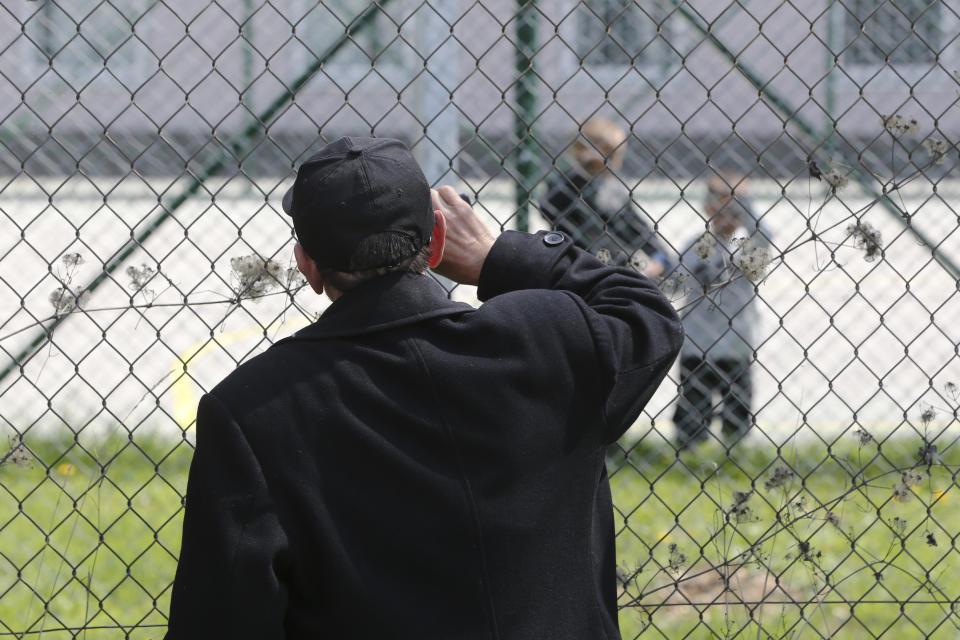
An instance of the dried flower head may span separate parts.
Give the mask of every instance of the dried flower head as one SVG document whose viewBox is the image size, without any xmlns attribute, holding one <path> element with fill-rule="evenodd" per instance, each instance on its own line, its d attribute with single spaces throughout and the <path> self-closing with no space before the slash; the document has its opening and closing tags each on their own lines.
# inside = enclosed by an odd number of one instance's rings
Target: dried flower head
<svg viewBox="0 0 960 640">
<path fill-rule="evenodd" d="M 906 520 L 898 516 L 892 519 L 889 524 L 893 530 L 898 536 L 902 536 L 905 532 L 907 528 L 908 524 Z"/>
<path fill-rule="evenodd" d="M 781 464 L 774 468 L 769 478 L 764 483 L 765 488 L 769 490 L 783 486 L 789 482 L 794 477 L 794 472 L 789 467 Z"/>
<path fill-rule="evenodd" d="M 910 497 L 911 493 L 910 489 L 908 485 L 904 483 L 899 483 L 892 488 L 892 493 L 893 499 L 899 502 L 906 501 Z"/>
<path fill-rule="evenodd" d="M 738 268 L 745 277 L 752 282 L 758 282 L 765 277 L 767 268 L 771 262 L 771 257 L 769 249 L 765 247 L 751 247 L 749 242 L 743 242 L 740 250 L 734 255 L 733 260 L 734 265 Z"/>
<path fill-rule="evenodd" d="M 929 466 L 942 463 L 942 459 L 941 455 L 938 451 L 937 445 L 925 442 L 922 446 L 918 448 L 917 455 L 918 461 L 923 464 Z"/>
<path fill-rule="evenodd" d="M 912 470 L 906 470 L 901 475 L 902 482 L 908 486 L 912 486 L 921 483 L 925 478 L 924 474 L 920 472 Z"/>
<path fill-rule="evenodd" d="M 668 570 L 675 575 L 679 573 L 684 565 L 687 561 L 687 557 L 679 549 L 676 543 L 670 543 L 668 550 L 669 554 L 668 559 Z"/>
<path fill-rule="evenodd" d="M 702 259 L 706 260 L 712 257 L 716 250 L 716 238 L 709 232 L 704 234 L 693 244 L 693 250 L 696 255 Z"/>
<path fill-rule="evenodd" d="M 865 261 L 870 262 L 876 259 L 880 252 L 882 239 L 880 230 L 876 229 L 868 222 L 862 221 L 858 221 L 857 223 L 848 225 L 846 229 L 848 236 L 853 238 L 855 247 L 864 251 L 864 257 Z"/>
<path fill-rule="evenodd" d="M 949 147 L 946 141 L 940 138 L 928 137 L 922 143 L 922 145 L 926 150 L 935 164 L 943 164 L 949 151 Z"/>
<path fill-rule="evenodd" d="M 596 252 L 596 256 L 598 260 L 605 264 L 610 264 L 612 261 L 612 255 L 609 249 L 601 248 Z"/>
<path fill-rule="evenodd" d="M 798 518 L 808 518 L 812 517 L 812 514 L 807 513 L 807 501 L 806 496 L 800 495 L 788 505 L 789 509 L 794 512 L 794 517 Z"/>
<path fill-rule="evenodd" d="M 960 389 L 957 384 L 949 380 L 944 386 L 945 392 L 949 395 L 956 401 L 959 393 L 960 395 Z"/>
<path fill-rule="evenodd" d="M 918 123 L 916 119 L 897 114 L 891 116 L 885 115 L 881 115 L 881 121 L 883 128 L 895 136 L 906 135 L 913 136 L 917 134 L 918 130 Z"/>
<path fill-rule="evenodd" d="M 661 291 L 669 297 L 683 296 L 688 293 L 687 281 L 690 277 L 688 273 L 678 271 L 674 271 L 671 275 L 663 279 L 659 284 Z"/>
<path fill-rule="evenodd" d="M 840 516 L 833 511 L 827 511 L 825 517 L 825 521 L 835 527 L 840 528 Z"/>
<path fill-rule="evenodd" d="M 83 257 L 80 253 L 74 252 L 70 253 L 64 254 L 61 258 L 62 263 L 69 269 L 75 268 L 84 263 Z"/>
<path fill-rule="evenodd" d="M 646 254 L 642 250 L 638 249 L 631 257 L 629 263 L 630 267 L 636 271 L 642 273 L 646 270 L 649 264 L 649 260 Z"/>
<path fill-rule="evenodd" d="M 814 563 L 822 557 L 822 552 L 819 550 L 812 547 L 808 541 L 798 541 L 798 547 L 800 554 L 800 559 L 804 561 L 812 562 Z"/>
<path fill-rule="evenodd" d="M 53 291 L 48 298 L 55 311 L 55 315 L 59 316 L 67 314 L 86 305 L 89 300 L 90 295 L 89 291 L 75 291 L 66 286 L 60 286 Z"/>
<path fill-rule="evenodd" d="M 822 174 L 823 180 L 831 187 L 831 191 L 835 193 L 843 189 L 848 183 L 848 173 L 839 167 L 835 167 Z"/>
<path fill-rule="evenodd" d="M 279 287 L 288 290 L 299 288 L 305 282 L 301 274 L 294 268 L 285 268 L 277 262 L 271 259 L 265 259 L 256 254 L 231 258 L 230 263 L 233 272 L 238 281 L 237 293 L 240 298 L 257 298 Z"/>
<path fill-rule="evenodd" d="M 0 468 L 6 464 L 13 464 L 19 467 L 24 468 L 28 467 L 31 460 L 31 456 L 20 435 L 14 435 L 9 438 L 9 450 L 4 454 L 0 456 Z"/>
<path fill-rule="evenodd" d="M 616 568 L 616 572 L 617 578 L 621 585 L 621 588 L 626 589 L 630 586 L 630 583 L 634 581 L 638 575 L 642 573 L 643 566 L 637 566 L 632 569 L 618 565 Z"/>
<path fill-rule="evenodd" d="M 733 503 L 727 511 L 728 516 L 732 517 L 737 522 L 742 522 L 755 520 L 751 507 L 747 504 L 749 499 L 753 492 L 749 491 L 744 492 L 740 491 L 735 491 L 733 495 Z"/>
<path fill-rule="evenodd" d="M 808 162 L 808 176 L 821 180 L 823 175 L 822 171 L 815 161 L 811 159 Z"/>
<path fill-rule="evenodd" d="M 928 546 L 937 546 L 937 541 L 934 535 L 934 533 L 928 530 L 925 535 L 925 541 Z"/>
<path fill-rule="evenodd" d="M 769 559 L 769 553 L 765 552 L 756 544 L 749 547 L 743 554 L 743 561 L 745 565 L 754 564 L 759 568 L 765 568 L 766 563 Z"/>
<path fill-rule="evenodd" d="M 934 407 L 930 406 L 921 411 L 921 420 L 923 425 L 926 426 L 935 419 L 936 413 Z"/>
<path fill-rule="evenodd" d="M 154 269 L 146 264 L 143 264 L 139 267 L 131 265 L 126 269 L 126 273 L 130 279 L 127 287 L 132 291 L 137 292 L 144 288 L 149 281 L 153 278 L 156 273 Z"/>
<path fill-rule="evenodd" d="M 859 446 L 864 446 L 868 444 L 873 441 L 872 435 L 864 429 L 861 428 L 854 431 L 852 435 L 858 440 Z"/>
</svg>

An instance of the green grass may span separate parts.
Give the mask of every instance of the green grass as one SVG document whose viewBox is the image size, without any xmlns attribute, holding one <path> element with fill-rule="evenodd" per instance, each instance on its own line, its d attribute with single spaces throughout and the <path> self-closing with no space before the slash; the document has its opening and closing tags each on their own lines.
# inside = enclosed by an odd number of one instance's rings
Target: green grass
<svg viewBox="0 0 960 640">
<path fill-rule="evenodd" d="M 27 444 L 35 457 L 27 468 L 7 464 L 0 468 L 0 636 L 32 632 L 24 637 L 102 639 L 124 637 L 146 639 L 163 637 L 169 603 L 169 586 L 175 572 L 182 522 L 181 498 L 193 449 L 184 443 L 146 439 L 100 442 L 27 440 Z M 117 627 L 128 627 L 129 636 L 118 635 Z M 87 630 L 74 636 L 81 626 Z"/>
<path fill-rule="evenodd" d="M 960 558 L 954 545 L 960 529 L 960 496 L 955 475 L 960 456 L 951 448 L 938 466 L 916 466 L 921 438 L 871 442 L 861 447 L 851 437 L 828 448 L 821 442 L 783 448 L 738 446 L 729 454 L 717 444 L 677 455 L 667 447 L 636 446 L 625 456 L 621 449 L 611 456 L 611 481 L 617 513 L 618 564 L 633 578 L 620 593 L 623 638 L 802 638 L 899 639 L 960 637 L 960 619 L 951 603 L 960 599 Z M 766 487 L 776 468 L 787 466 L 795 472 L 778 487 Z M 894 488 L 904 483 L 903 468 L 923 477 L 908 477 L 909 491 L 895 496 Z M 735 492 L 749 493 L 737 510 Z"/>
<path fill-rule="evenodd" d="M 643 443 L 610 454 L 610 466 L 615 505 L 619 564 L 633 575 L 621 592 L 621 625 L 625 639 L 788 638 L 960 638 L 960 619 L 944 601 L 960 599 L 960 564 L 953 540 L 960 530 L 960 490 L 951 471 L 960 467 L 960 457 L 951 448 L 934 468 L 916 467 L 919 438 L 858 445 L 849 437 L 834 446 L 811 442 L 778 450 L 771 446 L 738 446 L 729 454 L 717 444 L 676 455 L 668 445 Z M 179 545 L 182 520 L 181 498 L 193 449 L 185 443 L 159 439 L 39 440 L 26 439 L 34 459 L 28 469 L 5 463 L 0 469 L 0 636 L 97 639 L 122 637 L 117 626 L 136 639 L 162 638 Z M 898 468 L 922 472 L 923 480 L 911 479 L 908 494 L 895 498 L 893 488 L 904 481 Z M 786 465 L 794 471 L 779 487 L 765 487 L 775 468 Z M 733 514 L 735 492 L 750 493 Z"/>
</svg>

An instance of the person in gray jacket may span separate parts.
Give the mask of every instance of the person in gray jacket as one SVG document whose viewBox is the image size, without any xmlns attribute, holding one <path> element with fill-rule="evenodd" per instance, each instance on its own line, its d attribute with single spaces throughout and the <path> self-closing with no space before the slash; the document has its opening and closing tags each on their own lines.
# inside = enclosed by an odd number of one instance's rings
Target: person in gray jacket
<svg viewBox="0 0 960 640">
<path fill-rule="evenodd" d="M 709 222 L 707 231 L 682 251 L 678 271 L 687 278 L 687 297 L 681 308 L 681 316 L 686 336 L 680 355 L 680 390 L 674 418 L 677 429 L 677 446 L 688 446 L 707 439 L 712 418 L 719 410 L 724 440 L 732 445 L 748 431 L 753 421 L 751 406 L 753 385 L 750 370 L 754 357 L 754 334 L 757 323 L 756 282 L 761 279 L 769 256 L 769 233 L 757 220 L 747 197 L 744 178 L 738 174 L 726 173 L 710 176 L 704 213 Z"/>
</svg>

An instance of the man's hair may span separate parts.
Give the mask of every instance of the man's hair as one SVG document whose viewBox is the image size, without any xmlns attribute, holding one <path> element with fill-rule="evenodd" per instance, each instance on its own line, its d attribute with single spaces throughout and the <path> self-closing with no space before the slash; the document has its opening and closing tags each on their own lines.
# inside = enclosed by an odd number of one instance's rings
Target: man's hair
<svg viewBox="0 0 960 640">
<path fill-rule="evenodd" d="M 600 149 L 607 148 L 612 151 L 612 156 L 618 156 L 623 154 L 627 137 L 625 130 L 607 118 L 595 116 L 583 123 L 579 130 L 580 134 L 575 141 L 574 147 L 575 153 L 577 148 L 590 149 Z"/>
<path fill-rule="evenodd" d="M 431 253 L 429 242 L 418 248 L 414 245 L 414 240 L 407 235 L 389 232 L 384 232 L 369 236 L 360 241 L 350 258 L 348 270 L 320 269 L 323 279 L 333 287 L 341 291 L 347 291 L 375 278 L 390 272 L 400 272 L 423 273 L 427 270 Z M 388 265 L 373 268 L 369 265 Z"/>
</svg>

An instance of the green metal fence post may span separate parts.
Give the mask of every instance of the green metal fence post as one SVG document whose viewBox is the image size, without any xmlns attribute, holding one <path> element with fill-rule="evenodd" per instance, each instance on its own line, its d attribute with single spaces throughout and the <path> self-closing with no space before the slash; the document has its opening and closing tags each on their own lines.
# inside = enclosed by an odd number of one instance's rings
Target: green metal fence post
<svg viewBox="0 0 960 640">
<path fill-rule="evenodd" d="M 523 231 L 529 230 L 529 216 L 530 198 L 538 168 L 538 159 L 537 145 L 534 138 L 534 122 L 536 115 L 536 102 L 534 64 L 533 60 L 536 44 L 536 23 L 538 16 L 535 6 L 536 0 L 518 0 L 516 19 L 516 33 L 515 67 L 518 75 L 514 91 L 515 101 L 514 132 L 517 142 L 515 168 L 517 174 L 515 196 L 517 229 Z"/>
</svg>

